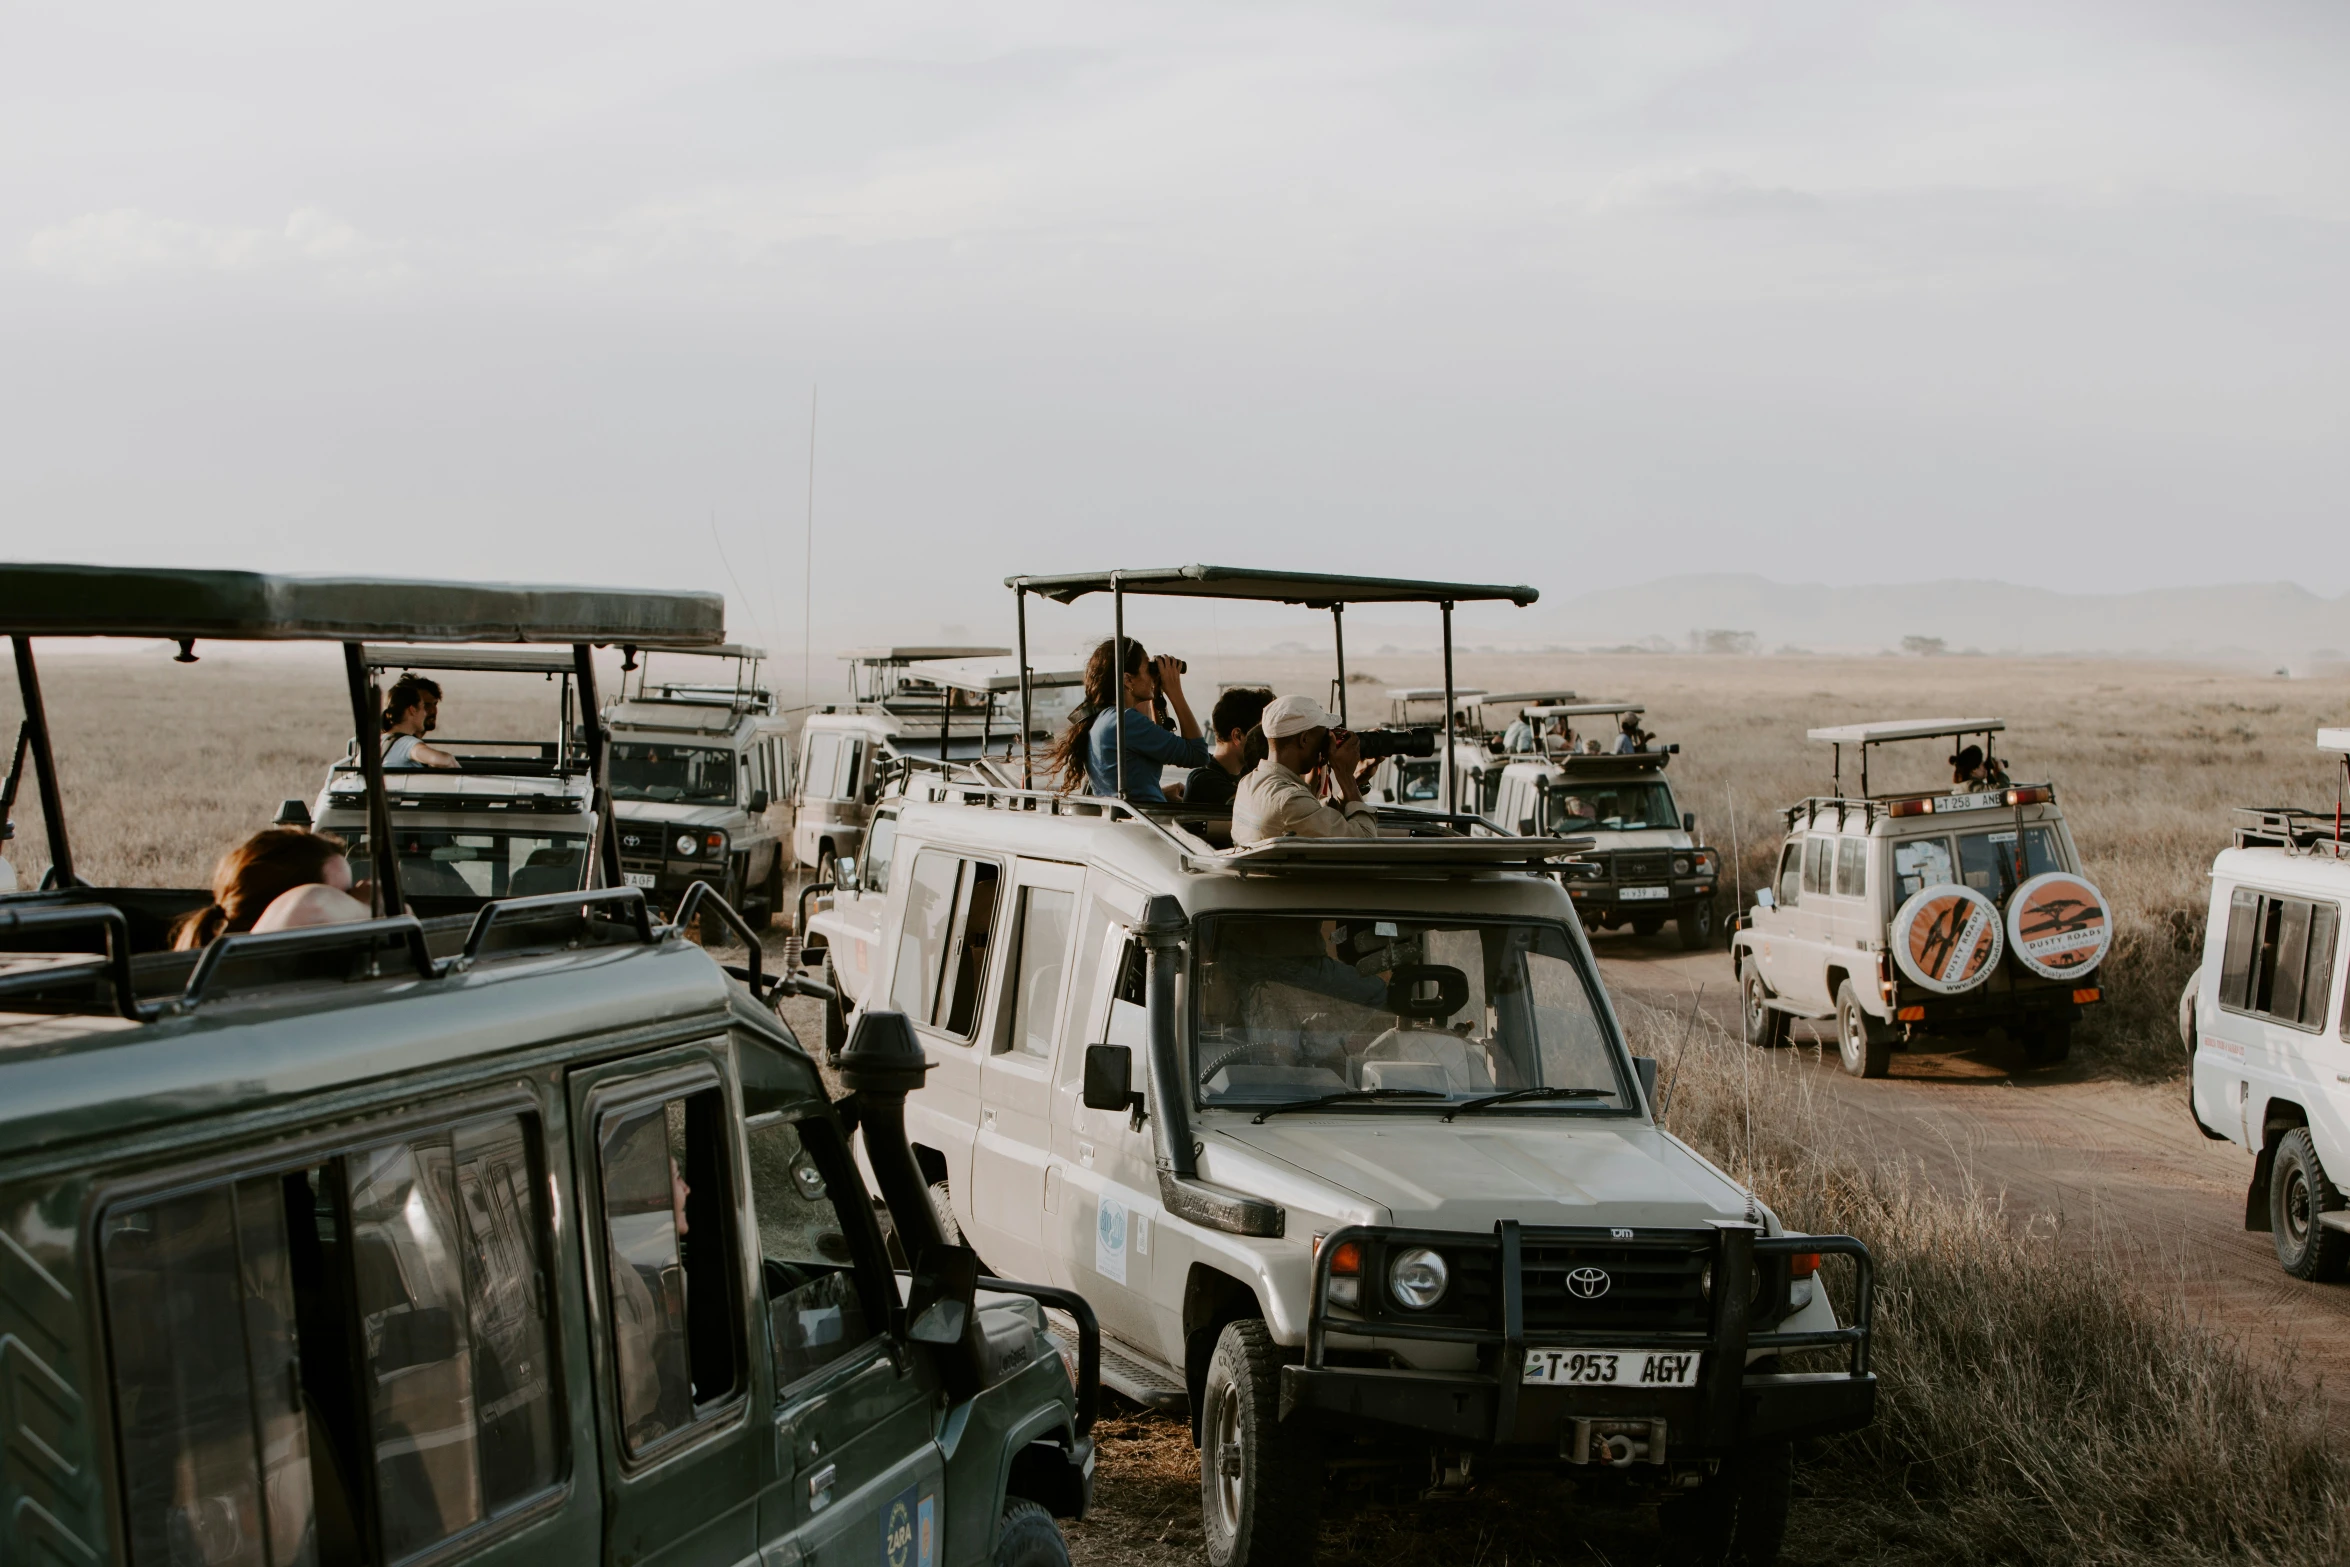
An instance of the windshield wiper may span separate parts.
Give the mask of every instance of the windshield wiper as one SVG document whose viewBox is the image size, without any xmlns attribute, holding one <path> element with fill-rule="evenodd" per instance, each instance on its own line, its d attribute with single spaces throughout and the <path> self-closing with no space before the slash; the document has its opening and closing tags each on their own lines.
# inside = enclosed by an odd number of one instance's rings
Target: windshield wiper
<svg viewBox="0 0 2350 1567">
<path fill-rule="evenodd" d="M 1295 1101 L 1269 1107 L 1252 1118 L 1251 1124 L 1261 1124 L 1271 1115 L 1292 1111 L 1312 1109 L 1341 1103 L 1401 1099 L 1443 1099 L 1448 1096 L 1439 1090 L 1412 1088 L 1378 1088 L 1346 1090 L 1307 1100 Z"/>
<path fill-rule="evenodd" d="M 1550 1100 L 1606 1098 L 1613 1097 L 1614 1091 L 1609 1089 L 1573 1087 L 1536 1086 L 1516 1089 L 1465 1101 L 1450 1108 L 1441 1119 L 1449 1123 L 1458 1113 L 1512 1103 Z"/>
</svg>

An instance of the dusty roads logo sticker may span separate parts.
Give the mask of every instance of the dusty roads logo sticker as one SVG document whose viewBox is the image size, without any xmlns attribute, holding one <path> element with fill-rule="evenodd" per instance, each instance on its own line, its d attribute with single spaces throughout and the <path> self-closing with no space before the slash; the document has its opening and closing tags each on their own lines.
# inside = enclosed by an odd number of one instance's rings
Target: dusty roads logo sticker
<svg viewBox="0 0 2350 1567">
<path fill-rule="evenodd" d="M 2008 901 L 2006 932 L 2020 962 L 2038 976 L 2056 981 L 2085 975 L 2105 957 L 2112 938 L 2112 919 L 2099 891 L 2080 877 L 2065 872 L 2048 872 L 2027 880 Z"/>
<path fill-rule="evenodd" d="M 1925 888 L 1906 901 L 1894 916 L 1891 933 L 1894 958 L 1904 974 L 1918 984 L 1941 994 L 1958 994 L 1981 984 L 1997 967 L 2003 948 L 2000 912 L 1982 893 L 1960 885 L 1946 884 Z"/>
</svg>

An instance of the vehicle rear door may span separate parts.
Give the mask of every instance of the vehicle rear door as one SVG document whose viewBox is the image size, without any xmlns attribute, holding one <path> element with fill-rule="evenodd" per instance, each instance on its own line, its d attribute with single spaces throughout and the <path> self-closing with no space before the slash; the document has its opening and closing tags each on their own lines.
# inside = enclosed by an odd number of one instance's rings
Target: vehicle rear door
<svg viewBox="0 0 2350 1567">
<path fill-rule="evenodd" d="M 751 1418 L 753 1291 L 736 1129 L 741 1119 L 723 1039 L 573 1071 L 569 1088 L 594 1347 L 607 1517 L 604 1559 L 611 1564 L 733 1567 L 757 1550 L 758 1499 L 770 1465 L 770 1432 Z"/>
<path fill-rule="evenodd" d="M 869 1200 L 837 1124 L 822 1105 L 809 1105 L 796 1119 L 783 1112 L 754 1117 L 743 1129 L 766 1321 L 765 1345 L 770 1374 L 773 1462 L 760 1503 L 759 1537 L 768 1561 L 810 1562 L 820 1567 L 860 1567 L 873 1562 L 935 1567 L 944 1523 L 943 1459 L 932 1432 L 931 1409 L 939 1385 L 926 1356 L 896 1335 L 897 1288 Z"/>
<path fill-rule="evenodd" d="M 944 846 L 919 845 L 894 874 L 905 875 L 905 893 L 897 908 L 886 1005 L 903 1012 L 914 1026 L 932 1066 L 921 1091 L 908 1098 L 908 1135 L 940 1163 L 928 1173 L 946 1178 L 959 1219 L 970 1221 L 969 1184 L 973 1144 L 980 1122 L 980 1072 L 976 1040 L 1003 899 L 1003 868 L 998 863 Z"/>
<path fill-rule="evenodd" d="M 1017 860 L 1008 905 L 1008 937 L 993 986 L 995 994 L 983 1027 L 980 1121 L 973 1152 L 971 1204 L 974 1245 L 1002 1277 L 1049 1278 L 1052 1272 L 1044 1248 L 1044 1182 L 1052 1151 L 1053 1066 L 1083 891 L 1083 867 L 1053 862 Z"/>
</svg>

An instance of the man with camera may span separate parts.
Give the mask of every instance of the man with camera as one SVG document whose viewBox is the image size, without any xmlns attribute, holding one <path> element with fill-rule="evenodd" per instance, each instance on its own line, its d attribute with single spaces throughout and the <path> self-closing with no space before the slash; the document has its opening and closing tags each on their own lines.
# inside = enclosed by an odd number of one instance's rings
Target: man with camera
<svg viewBox="0 0 2350 1567">
<path fill-rule="evenodd" d="M 1380 836 L 1374 808 L 1363 799 L 1358 774 L 1363 762 L 1359 740 L 1310 697 L 1281 696 L 1266 706 L 1258 722 L 1267 743 L 1267 755 L 1239 782 L 1233 807 L 1232 836 L 1236 848 L 1290 836 L 1368 838 Z M 1303 775 L 1324 766 L 1339 798 L 1336 804 L 1326 803 L 1305 783 Z"/>
</svg>

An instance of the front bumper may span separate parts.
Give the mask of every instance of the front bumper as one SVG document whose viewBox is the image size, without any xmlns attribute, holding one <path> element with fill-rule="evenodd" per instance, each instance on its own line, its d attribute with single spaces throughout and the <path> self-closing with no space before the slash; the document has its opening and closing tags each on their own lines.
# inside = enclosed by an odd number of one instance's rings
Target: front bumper
<svg viewBox="0 0 2350 1567">
<path fill-rule="evenodd" d="M 1307 1413 L 1476 1448 L 1534 1450 L 1586 1462 L 1591 1427 L 1650 1422 L 1649 1462 L 1721 1456 L 1743 1445 L 1858 1429 L 1874 1421 L 1876 1384 L 1868 1365 L 1873 1306 L 1873 1263 L 1865 1244 L 1845 1236 L 1764 1236 L 1744 1223 L 1714 1226 L 1712 1321 L 1703 1331 L 1537 1330 L 1539 1346 L 1699 1352 L 1705 1356 L 1698 1385 L 1686 1388 L 1524 1386 L 1521 1379 L 1529 1345 L 1520 1254 L 1524 1245 L 1591 1235 L 1590 1231 L 1524 1228 L 1507 1220 L 1496 1226 L 1500 1324 L 1480 1329 L 1332 1317 L 1327 1306 L 1330 1261 L 1343 1243 L 1379 1241 L 1385 1247 L 1460 1244 L 1462 1236 L 1352 1227 L 1325 1236 L 1317 1255 L 1305 1363 L 1283 1368 L 1280 1413 L 1284 1420 Z M 1856 1268 L 1852 1326 L 1807 1332 L 1750 1329 L 1748 1312 L 1731 1305 L 1752 1298 L 1756 1258 L 1812 1252 L 1852 1257 Z M 1331 1333 L 1473 1344 L 1488 1371 L 1429 1371 L 1327 1363 Z M 1839 1371 L 1754 1371 L 1749 1355 L 1844 1349 L 1847 1365 Z"/>
<path fill-rule="evenodd" d="M 1673 918 L 1698 905 L 1713 901 L 1716 886 L 1710 879 L 1672 882 L 1661 886 L 1666 896 L 1626 896 L 1627 892 L 1644 890 L 1638 885 L 1569 882 L 1568 888 L 1577 908 L 1586 918 L 1627 918 L 1650 914 Z"/>
</svg>

